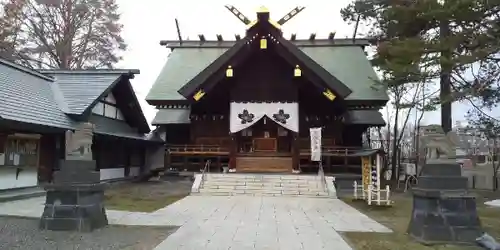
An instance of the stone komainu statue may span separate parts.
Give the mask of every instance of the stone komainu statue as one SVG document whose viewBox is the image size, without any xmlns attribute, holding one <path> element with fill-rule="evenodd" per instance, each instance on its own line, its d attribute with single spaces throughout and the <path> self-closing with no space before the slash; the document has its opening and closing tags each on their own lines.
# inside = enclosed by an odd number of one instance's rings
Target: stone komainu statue
<svg viewBox="0 0 500 250">
<path fill-rule="evenodd" d="M 458 143 L 458 139 L 455 132 L 451 131 L 446 134 L 443 131 L 442 127 L 439 125 L 431 125 L 427 126 L 423 126 L 421 131 L 420 142 L 426 153 L 426 160 L 437 160 L 456 159 L 456 147 Z"/>
<path fill-rule="evenodd" d="M 92 143 L 94 127 L 93 123 L 80 123 L 77 127 L 74 132 L 72 131 L 67 131 L 66 136 L 66 158 L 71 159 L 92 160 Z"/>
</svg>

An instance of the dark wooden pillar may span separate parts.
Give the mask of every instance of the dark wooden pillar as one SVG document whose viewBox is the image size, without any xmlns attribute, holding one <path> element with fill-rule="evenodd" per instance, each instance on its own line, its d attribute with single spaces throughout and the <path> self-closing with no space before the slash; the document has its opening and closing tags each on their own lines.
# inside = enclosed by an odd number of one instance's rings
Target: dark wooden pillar
<svg viewBox="0 0 500 250">
<path fill-rule="evenodd" d="M 5 149 L 8 135 L 7 133 L 0 132 L 0 153 L 5 153 Z"/>
<path fill-rule="evenodd" d="M 219 156 L 217 156 L 216 169 L 220 171 L 221 168 L 222 170 L 221 161 L 221 157 Z M 212 168 L 212 166 L 210 166 L 209 171 L 209 172 L 211 171 L 210 168 Z"/>
<path fill-rule="evenodd" d="M 130 169 L 132 161 L 132 157 L 136 156 L 138 149 L 139 151 L 140 146 L 134 147 L 135 148 L 130 147 L 127 145 L 128 146 L 124 146 L 123 151 L 121 151 L 128 155 L 126 159 L 124 171 L 124 175 L 125 177 L 129 177 L 130 173 Z"/>
<path fill-rule="evenodd" d="M 295 132 L 293 132 L 292 139 L 292 166 L 293 170 L 300 170 L 300 145 L 299 134 Z"/>
<path fill-rule="evenodd" d="M 331 156 L 326 156 L 326 161 L 327 171 L 324 172 L 332 173 L 331 158 Z"/>
<path fill-rule="evenodd" d="M 59 154 L 57 146 L 57 139 L 58 139 L 57 135 L 49 134 L 45 134 L 40 137 L 38 144 L 39 149 L 38 154 L 38 179 L 40 183 L 46 183 L 51 181 L 54 168 L 53 164 L 56 162 L 59 157 Z"/>
<path fill-rule="evenodd" d="M 171 161 L 171 155 L 170 150 L 168 146 L 166 146 L 165 149 L 164 158 L 165 156 L 164 161 L 164 169 L 168 169 L 172 168 Z"/>
<path fill-rule="evenodd" d="M 235 134 L 231 134 L 230 137 L 231 139 L 229 151 L 229 168 L 231 169 L 235 169 L 236 167 L 236 163 L 237 145 L 237 138 Z"/>
</svg>

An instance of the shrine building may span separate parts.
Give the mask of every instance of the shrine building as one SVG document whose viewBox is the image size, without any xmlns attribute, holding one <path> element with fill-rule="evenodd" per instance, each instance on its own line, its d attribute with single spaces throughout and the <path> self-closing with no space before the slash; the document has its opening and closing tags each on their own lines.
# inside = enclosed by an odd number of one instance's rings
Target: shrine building
<svg viewBox="0 0 500 250">
<path fill-rule="evenodd" d="M 278 21 L 274 21 L 266 8 L 260 8 L 255 21 L 251 21 L 230 5 L 229 10 L 247 26 L 245 37 L 236 36 L 234 40 L 228 41 L 217 35 L 217 40 L 211 41 L 200 35 L 198 40 L 161 41 L 160 44 L 171 51 L 166 63 L 146 98 L 147 102 L 159 109 L 152 123 L 161 131 L 166 142 L 165 167 L 183 170 L 199 171 L 210 161 L 209 171 L 218 172 L 227 164 L 233 172 L 317 172 L 318 166 L 310 161 L 310 147 L 309 128 L 322 127 L 322 156 L 325 173 L 361 173 L 360 157 L 370 150 L 363 143 L 363 138 L 370 127 L 384 126 L 385 122 L 379 110 L 385 106 L 388 101 L 386 90 L 381 84 L 364 50 L 369 44 L 368 39 L 337 39 L 332 32 L 327 39 L 316 39 L 315 34 L 304 40 L 298 40 L 294 34 L 289 38 L 284 37 L 281 27 L 303 9 L 296 8 Z"/>
<path fill-rule="evenodd" d="M 0 191 L 9 189 L 30 188 L 52 181 L 54 171 L 60 170 L 60 161 L 65 159 L 68 132 L 77 129 L 79 123 L 91 123 L 94 127 L 92 145 L 93 158 L 96 162 L 96 171 L 100 171 L 100 180 L 105 181 L 116 179 L 131 178 L 146 174 L 160 162 L 163 168 L 164 141 L 154 133 L 150 133 L 150 129 L 130 82 L 139 71 L 126 69 L 80 70 L 33 70 L 0 58 Z"/>
</svg>

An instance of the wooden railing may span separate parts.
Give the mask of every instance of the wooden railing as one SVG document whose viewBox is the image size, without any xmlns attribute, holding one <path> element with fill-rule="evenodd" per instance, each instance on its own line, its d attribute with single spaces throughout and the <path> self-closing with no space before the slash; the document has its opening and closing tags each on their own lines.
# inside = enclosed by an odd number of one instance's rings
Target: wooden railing
<svg viewBox="0 0 500 250">
<path fill-rule="evenodd" d="M 336 147 L 339 142 L 332 138 L 322 138 L 322 142 L 320 143 L 324 146 L 329 147 Z M 310 138 L 299 138 L 299 145 L 301 149 L 311 148 L 310 147 Z"/>
<path fill-rule="evenodd" d="M 190 152 L 195 153 L 193 152 L 202 153 L 207 153 L 211 152 L 216 153 L 229 153 L 229 148 L 218 145 L 204 145 L 188 144 L 180 145 L 176 144 L 178 145 L 167 145 L 167 147 L 170 153 L 186 153 Z"/>
<path fill-rule="evenodd" d="M 323 146 L 322 149 L 322 154 L 332 154 L 341 156 L 344 155 L 346 156 L 352 154 L 361 152 L 367 150 L 374 150 L 372 149 L 364 149 L 360 147 L 351 147 L 331 146 Z M 311 152 L 310 148 L 306 148 L 308 149 L 301 149 L 300 152 L 302 154 L 310 154 Z"/>
</svg>

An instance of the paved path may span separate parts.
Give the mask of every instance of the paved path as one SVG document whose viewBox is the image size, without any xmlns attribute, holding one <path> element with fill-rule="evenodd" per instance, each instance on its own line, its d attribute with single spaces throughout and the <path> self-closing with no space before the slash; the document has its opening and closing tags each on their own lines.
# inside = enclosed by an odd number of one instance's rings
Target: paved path
<svg viewBox="0 0 500 250">
<path fill-rule="evenodd" d="M 113 224 L 138 225 L 174 225 L 181 226 L 177 231 L 155 248 L 155 250 L 222 249 L 240 250 L 251 249 L 263 250 L 268 249 L 276 250 L 281 249 L 291 250 L 298 249 L 308 250 L 327 249 L 345 250 L 351 249 L 341 237 L 338 232 L 349 231 L 370 232 L 390 232 L 390 230 L 337 199 L 277 197 L 214 196 L 190 196 L 153 213 L 145 213 L 113 211 L 108 211 L 109 222 Z M 42 207 L 43 199 L 36 198 L 27 200 L 0 204 L 0 214 L 34 217 L 40 216 Z"/>
</svg>

